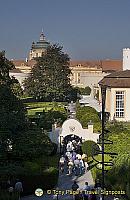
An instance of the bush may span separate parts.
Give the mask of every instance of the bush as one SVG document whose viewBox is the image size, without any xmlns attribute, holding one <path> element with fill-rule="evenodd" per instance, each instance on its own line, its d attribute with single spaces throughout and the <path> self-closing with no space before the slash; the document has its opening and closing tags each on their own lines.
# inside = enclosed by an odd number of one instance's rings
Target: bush
<svg viewBox="0 0 130 200">
<path fill-rule="evenodd" d="M 76 117 L 81 123 L 83 127 L 83 128 L 87 127 L 88 122 L 92 121 L 92 122 L 94 125 L 94 132 L 101 132 L 101 121 L 98 115 L 98 112 L 93 108 L 88 106 L 86 107 L 80 107 L 79 103 L 78 105 L 77 103 Z"/>
<path fill-rule="evenodd" d="M 88 86 L 84 87 L 86 88 L 82 88 L 76 87 L 78 91 L 81 95 L 90 95 L 91 91 L 91 88 Z"/>
<path fill-rule="evenodd" d="M 50 167 L 52 168 L 47 169 L 47 170 L 40 174 L 35 174 L 23 175 L 19 175 L 19 177 L 23 184 L 24 194 L 25 195 L 34 194 L 35 190 L 38 188 L 42 188 L 44 190 L 50 189 L 54 188 L 57 183 L 58 179 L 58 169 L 54 168 Z"/>
<path fill-rule="evenodd" d="M 14 187 L 16 180 L 17 179 L 21 180 L 21 181 L 23 185 L 23 195 L 29 195 L 34 194 L 35 190 L 38 188 L 42 188 L 43 190 L 52 189 L 57 184 L 58 178 L 58 166 L 57 168 L 53 167 L 49 167 L 48 169 L 44 170 L 42 170 L 42 167 L 38 166 L 39 165 L 34 162 L 26 162 L 24 167 L 23 165 L 20 170 L 17 170 L 18 168 L 18 166 L 9 166 L 7 167 L 11 169 L 6 170 L 8 169 L 3 170 L 0 174 L 0 182 L 3 183 L 3 187 L 1 188 L 5 189 L 6 187 L 7 180 L 9 180 L 10 179 Z M 12 172 L 11 170 L 12 168 Z M 16 172 L 15 170 L 16 169 Z"/>
<path fill-rule="evenodd" d="M 97 155 L 99 152 L 100 148 L 99 147 L 94 141 L 88 140 L 89 141 L 85 141 L 82 145 L 82 149 L 83 153 L 87 155 L 89 157 L 95 155 Z"/>
<path fill-rule="evenodd" d="M 53 147 L 53 149 L 50 155 L 52 156 L 56 154 L 57 152 L 58 145 L 56 143 L 52 143 Z"/>
<path fill-rule="evenodd" d="M 8 194 L 7 190 L 0 190 L 0 200 L 18 200 L 18 194 L 14 192 L 13 193 L 10 197 L 9 192 Z"/>
</svg>

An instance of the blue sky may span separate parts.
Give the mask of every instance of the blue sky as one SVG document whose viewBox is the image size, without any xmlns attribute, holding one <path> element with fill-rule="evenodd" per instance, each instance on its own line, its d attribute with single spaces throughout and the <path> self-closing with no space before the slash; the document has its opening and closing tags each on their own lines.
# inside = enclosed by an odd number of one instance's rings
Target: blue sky
<svg viewBox="0 0 130 200">
<path fill-rule="evenodd" d="M 40 33 L 43 28 L 46 39 L 53 43 L 58 43 L 63 46 L 64 52 L 68 53 L 71 59 L 75 60 L 79 59 L 83 60 L 88 59 L 122 59 L 122 48 L 126 47 L 130 47 L 130 0 L 0 0 L 0 50 L 6 50 L 6 56 L 10 59 L 24 59 L 28 56 L 28 52 L 30 49 L 32 41 L 38 41 Z"/>
</svg>

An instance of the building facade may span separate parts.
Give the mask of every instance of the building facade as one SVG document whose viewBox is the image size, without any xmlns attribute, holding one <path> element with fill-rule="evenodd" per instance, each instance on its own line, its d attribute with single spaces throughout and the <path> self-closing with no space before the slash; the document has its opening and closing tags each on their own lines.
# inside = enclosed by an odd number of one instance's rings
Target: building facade
<svg viewBox="0 0 130 200">
<path fill-rule="evenodd" d="M 110 113 L 110 120 L 125 121 L 130 121 L 130 108 L 129 104 L 130 100 L 130 70 L 125 70 L 123 71 L 115 72 L 105 77 L 99 82 L 100 88 L 103 87 L 107 88 L 106 89 L 106 98 L 105 111 Z M 101 88 L 100 90 L 100 102 L 101 100 Z"/>
<path fill-rule="evenodd" d="M 110 60 L 106 59 L 108 60 L 88 60 L 82 61 L 84 60 L 78 61 L 80 60 L 72 61 L 71 59 L 70 64 L 70 68 L 72 73 L 70 78 L 71 82 L 71 84 L 75 87 L 81 87 L 85 88 L 87 86 L 91 87 L 92 93 L 95 96 L 99 89 L 98 84 L 99 81 L 104 77 L 114 71 L 122 70 L 122 61 L 120 60 Z M 30 73 L 32 68 L 36 63 L 35 58 L 40 57 L 45 53 L 47 48 L 50 44 L 50 43 L 46 41 L 43 32 L 40 34 L 40 38 L 38 42 L 33 42 L 30 50 L 29 53 L 28 59 L 24 60 L 12 60 L 17 70 L 18 68 L 22 73 L 21 74 L 23 78 L 24 77 L 22 74 L 23 73 L 25 73 L 25 76 Z M 15 76 L 16 78 L 18 77 L 19 79 L 19 73 L 18 76 L 15 72 Z M 125 54 L 126 55 L 125 57 L 127 58 L 127 55 Z"/>
<path fill-rule="evenodd" d="M 35 43 L 34 41 L 32 44 L 31 49 L 29 53 L 29 60 L 32 60 L 37 57 L 41 57 L 43 53 L 44 54 L 45 53 L 47 48 L 50 44 L 49 42 L 45 40 L 45 35 L 44 37 L 43 31 L 40 36 L 40 37 L 39 41 Z"/>
</svg>

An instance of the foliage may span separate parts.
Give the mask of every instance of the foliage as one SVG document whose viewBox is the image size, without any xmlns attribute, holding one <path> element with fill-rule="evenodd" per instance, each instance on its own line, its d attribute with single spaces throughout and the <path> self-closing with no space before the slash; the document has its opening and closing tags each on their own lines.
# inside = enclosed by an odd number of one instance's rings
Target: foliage
<svg viewBox="0 0 130 200">
<path fill-rule="evenodd" d="M 62 47 L 55 44 L 54 45 L 50 45 L 47 49 L 47 50 L 46 54 L 42 55 L 42 57 L 36 59 L 37 63 L 36 64 L 32 69 L 31 74 L 26 80 L 24 84 L 24 86 L 26 93 L 34 97 L 39 100 L 40 99 L 48 101 L 63 101 L 68 94 L 71 87 L 70 84 L 70 74 L 71 72 L 69 66 L 69 59 L 68 55 L 63 53 L 62 51 Z"/>
<path fill-rule="evenodd" d="M 100 150 L 98 145 L 93 141 L 89 140 L 85 141 L 82 145 L 82 149 L 83 153 L 87 155 L 88 157 L 98 154 L 99 150 Z"/>
<path fill-rule="evenodd" d="M 3 85 L 10 86 L 11 83 L 12 85 L 12 81 L 9 75 L 9 71 L 15 68 L 14 67 L 14 66 L 12 62 L 11 62 L 6 58 L 5 57 L 5 52 L 3 51 L 1 52 L 0 53 L 0 85 Z"/>
<path fill-rule="evenodd" d="M 13 156 L 22 160 L 31 160 L 38 157 L 39 156 L 41 156 L 45 154 L 48 155 L 52 152 L 54 148 L 49 138 L 42 130 L 35 128 L 34 129 L 30 129 L 24 132 L 24 135 L 21 134 L 21 137 L 16 138 L 15 145 L 14 143 L 13 150 Z"/>
<path fill-rule="evenodd" d="M 19 196 L 18 193 L 13 192 L 13 194 L 11 195 L 5 190 L 0 190 L 0 199 L 3 200 L 18 200 Z"/>
<path fill-rule="evenodd" d="M 59 111 L 57 111 L 49 110 L 49 111 L 45 113 L 44 111 L 38 121 L 38 126 L 44 129 L 45 130 L 50 130 L 52 128 L 52 124 L 56 123 L 55 122 L 60 125 L 64 122 L 62 121 L 65 121 L 67 117 L 65 114 Z"/>
<path fill-rule="evenodd" d="M 115 190 L 122 190 L 126 191 L 128 198 L 130 198 L 129 188 L 130 184 L 130 135 L 125 123 L 121 122 L 117 122 L 113 123 L 107 123 L 107 129 L 111 132 L 107 134 L 106 135 L 105 137 L 113 142 L 113 144 L 109 144 L 105 145 L 105 151 L 108 152 L 113 152 L 119 154 L 116 156 L 112 156 L 111 154 L 111 160 L 113 160 L 113 166 L 112 168 L 108 170 L 107 174 L 105 176 L 105 180 L 106 186 L 108 189 Z M 101 172 L 97 170 L 96 171 L 96 178 L 100 176 L 101 174 Z"/>
<path fill-rule="evenodd" d="M 78 89 L 80 95 L 90 95 L 91 93 L 91 88 L 88 86 L 87 86 L 84 88 L 75 87 Z"/>
<path fill-rule="evenodd" d="M 11 85 L 11 89 L 14 95 L 19 98 L 22 97 L 23 93 L 23 88 L 22 90 L 21 86 L 19 82 L 15 82 Z"/>
<path fill-rule="evenodd" d="M 22 103 L 12 92 L 11 87 L 16 81 L 16 79 L 12 77 L 11 79 L 9 75 L 9 70 L 13 69 L 14 67 L 14 65 L 9 61 L 5 58 L 5 54 L 4 52 L 0 52 L 0 109 L 0 142 L 0 156 L 1 158 L 6 160 L 7 153 L 9 150 L 9 148 L 15 141 L 17 135 L 17 138 L 20 132 L 20 131 L 24 130 L 26 126 L 25 111 L 24 107 Z"/>
<path fill-rule="evenodd" d="M 34 194 L 36 188 L 43 188 L 43 190 L 50 189 L 51 189 L 57 184 L 58 178 L 58 171 L 59 157 L 57 156 L 41 156 L 43 157 L 39 157 L 35 160 L 31 161 L 25 161 L 17 165 L 15 164 L 9 164 L 8 166 L 0 168 L 0 182 L 6 182 L 10 179 L 13 185 L 13 187 L 15 183 L 17 178 L 18 178 L 22 181 L 24 190 L 23 193 L 24 195 L 33 194 Z M 48 165 L 46 165 L 46 162 L 48 162 Z"/>
<path fill-rule="evenodd" d="M 76 117 L 81 123 L 83 127 L 87 127 L 88 122 L 92 121 L 92 122 L 94 125 L 94 132 L 101 132 L 101 123 L 100 119 L 98 115 L 98 112 L 93 108 L 88 106 L 86 107 L 82 107 L 79 105 L 77 105 L 76 116 Z"/>
</svg>

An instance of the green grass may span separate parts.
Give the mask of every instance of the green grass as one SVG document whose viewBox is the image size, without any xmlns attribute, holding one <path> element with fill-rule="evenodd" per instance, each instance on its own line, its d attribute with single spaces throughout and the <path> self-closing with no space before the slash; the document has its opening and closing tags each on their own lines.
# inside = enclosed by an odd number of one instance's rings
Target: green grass
<svg viewBox="0 0 130 200">
<path fill-rule="evenodd" d="M 96 176 L 98 172 L 101 173 L 101 170 L 96 168 L 95 164 L 96 166 L 96 161 L 93 160 L 92 157 L 89 157 L 88 159 L 88 163 L 91 163 L 89 166 L 91 170 L 92 175 L 94 180 L 96 179 Z M 104 159 L 106 163 L 107 162 L 111 161 L 111 157 L 108 155 L 104 155 Z M 95 159 L 99 161 L 102 161 L 102 155 L 100 154 L 93 157 L 95 158 Z M 109 170 L 113 167 L 108 166 L 105 166 L 105 170 Z M 99 165 L 98 168 L 100 167 Z"/>
<path fill-rule="evenodd" d="M 25 105 L 27 108 L 27 115 L 32 116 L 33 114 L 34 116 L 36 112 L 43 112 L 43 110 L 46 112 L 52 109 L 56 111 L 58 111 L 65 112 L 64 105 L 66 103 L 54 102 L 33 102 L 31 103 L 25 103 Z"/>
</svg>

